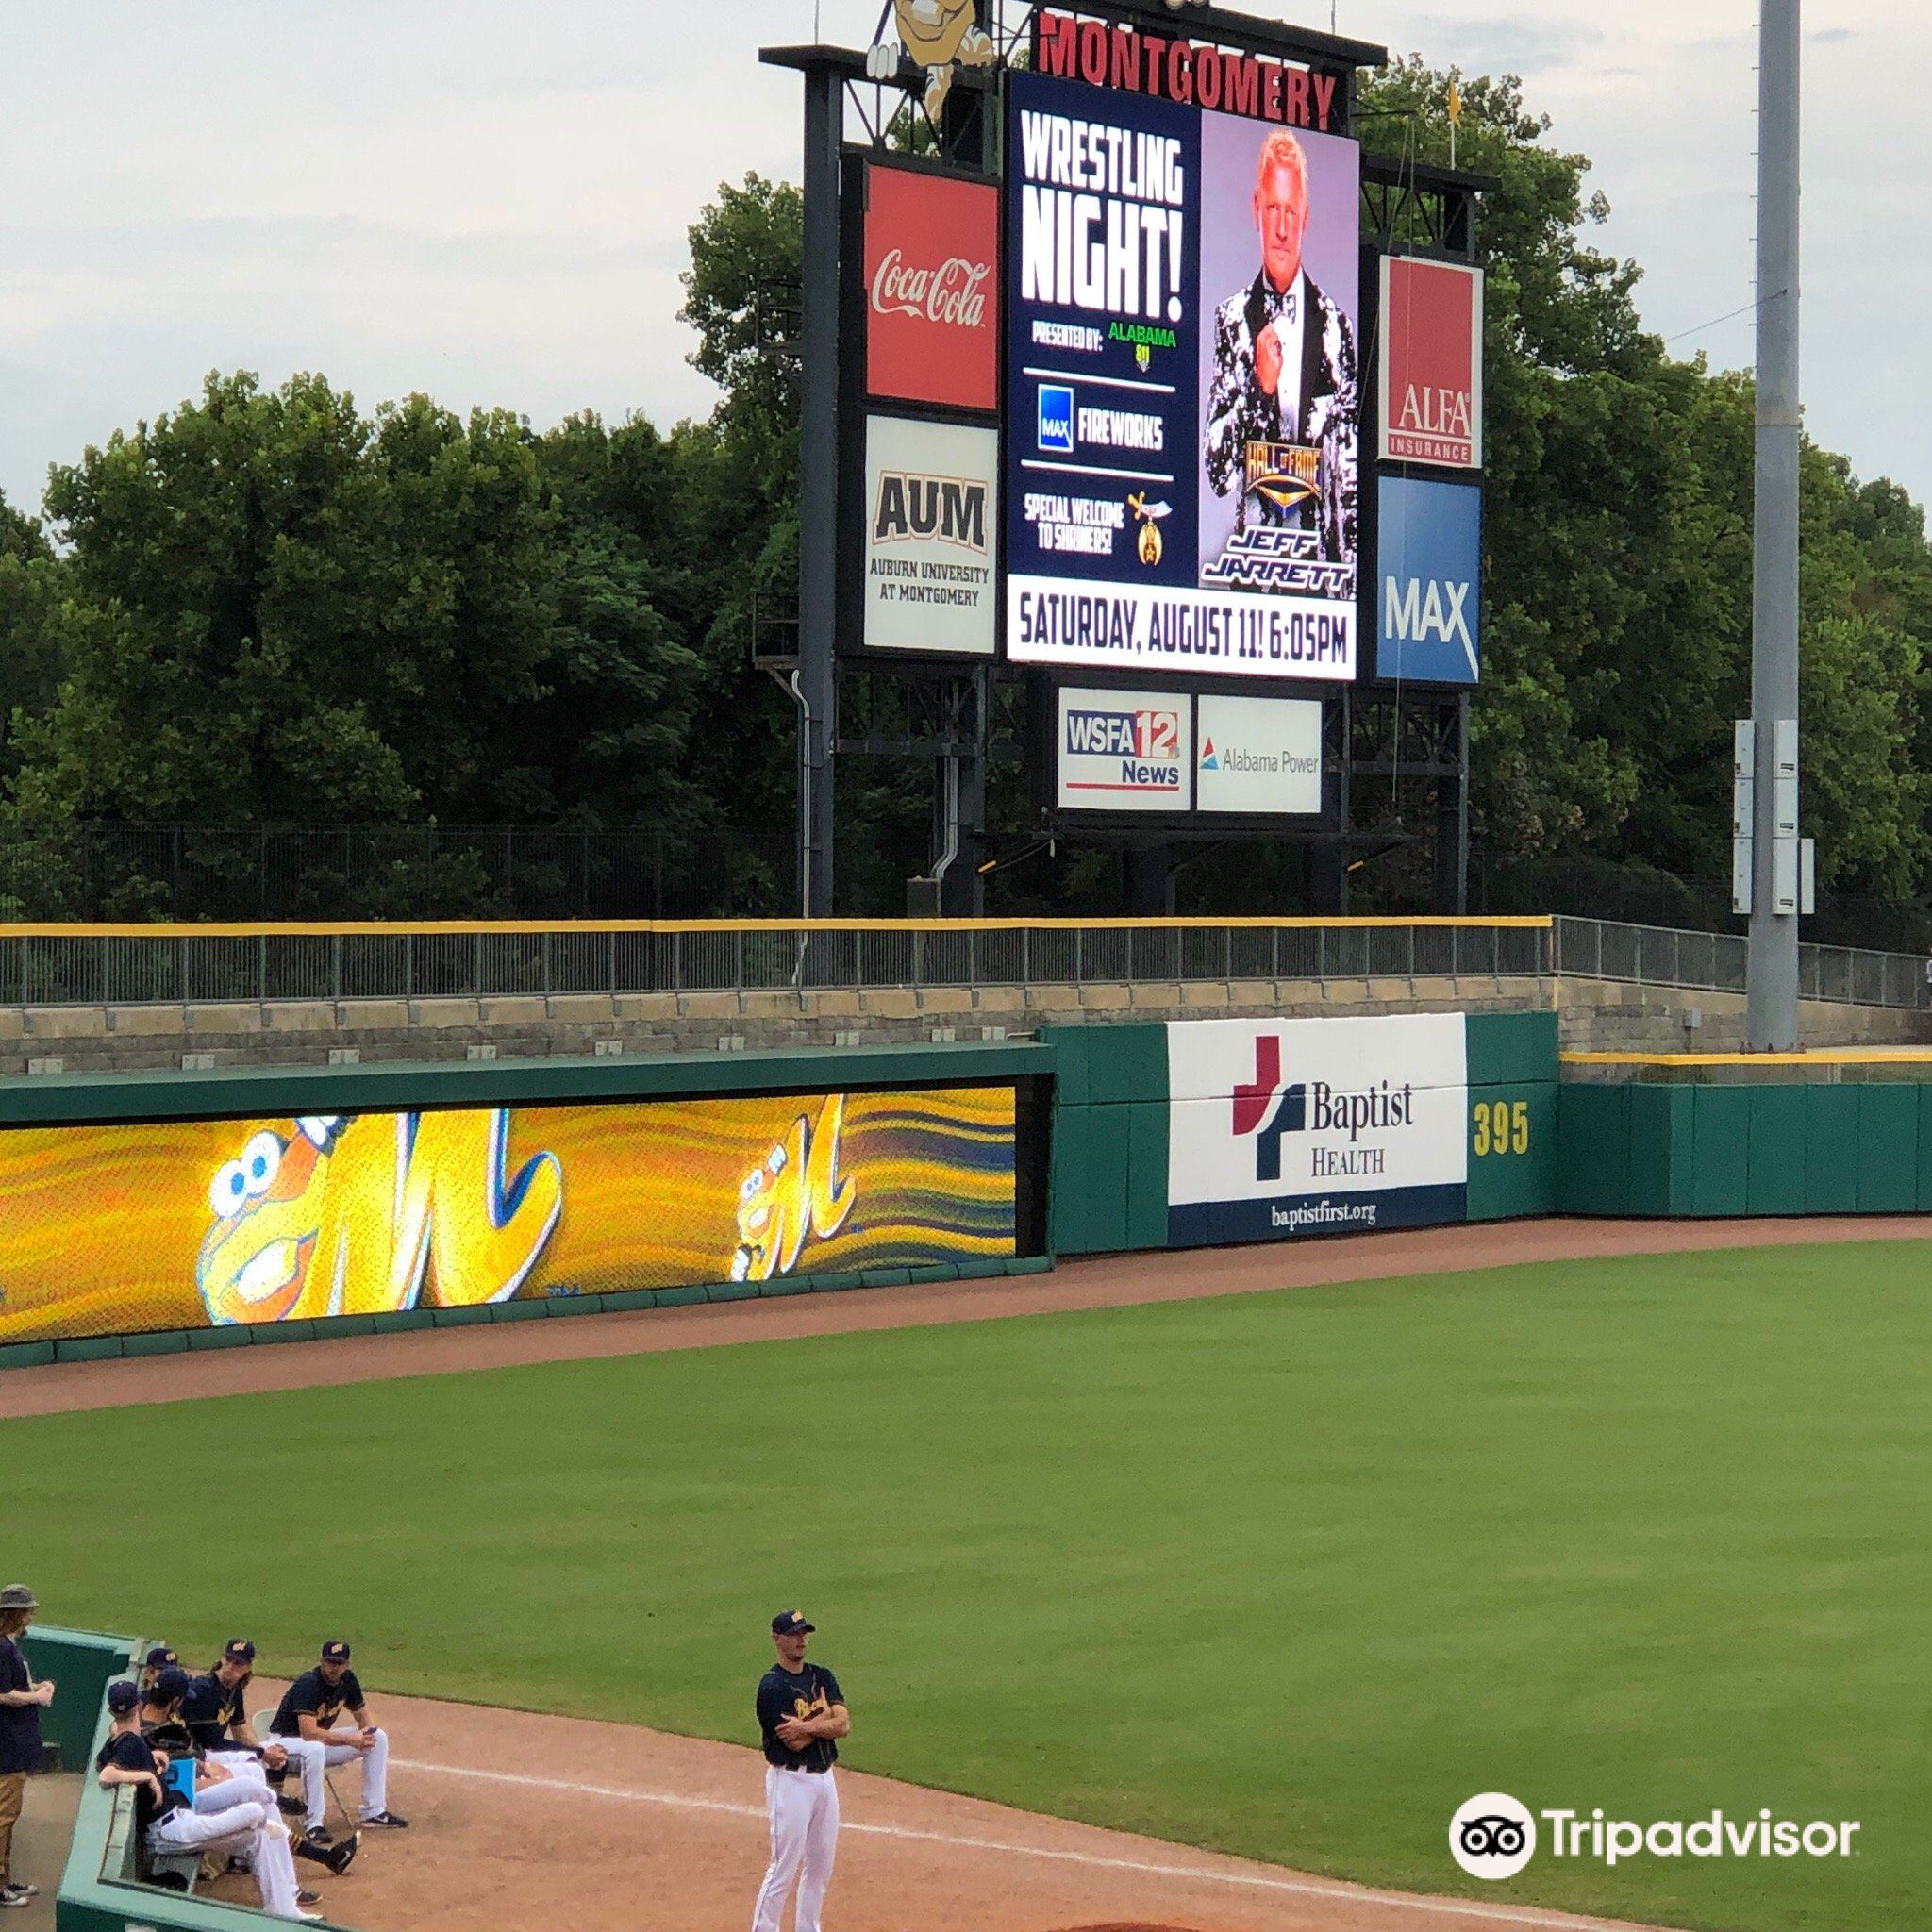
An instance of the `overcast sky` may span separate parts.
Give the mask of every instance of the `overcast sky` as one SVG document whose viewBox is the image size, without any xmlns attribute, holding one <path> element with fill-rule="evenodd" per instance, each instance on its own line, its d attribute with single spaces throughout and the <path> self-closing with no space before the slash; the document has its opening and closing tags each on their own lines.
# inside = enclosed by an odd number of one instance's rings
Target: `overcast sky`
<svg viewBox="0 0 1932 1932">
<path fill-rule="evenodd" d="M 0 487 L 14 503 L 36 502 L 49 464 L 195 391 L 208 369 L 253 368 L 270 384 L 306 368 L 350 388 L 363 406 L 418 389 L 455 408 L 507 404 L 542 426 L 579 408 L 670 421 L 710 407 L 676 316 L 686 227 L 721 180 L 751 170 L 796 175 L 799 80 L 756 64 L 759 44 L 810 39 L 815 0 L 0 0 Z M 1641 261 L 1646 323 L 1724 366 L 1749 362 L 1750 317 L 1700 326 L 1752 301 L 1755 0 L 1337 0 L 1341 31 L 1475 72 L 1516 71 L 1561 145 L 1587 153 L 1614 208 L 1606 244 Z M 1857 466 L 1932 494 L 1932 417 L 1924 382 L 1932 262 L 1915 196 L 1932 169 L 1932 9 L 1922 0 L 1807 0 L 1806 393 L 1811 432 Z M 825 39 L 864 45 L 880 0 L 818 0 Z M 1248 0 L 1248 10 L 1325 26 L 1330 0 Z"/>
</svg>

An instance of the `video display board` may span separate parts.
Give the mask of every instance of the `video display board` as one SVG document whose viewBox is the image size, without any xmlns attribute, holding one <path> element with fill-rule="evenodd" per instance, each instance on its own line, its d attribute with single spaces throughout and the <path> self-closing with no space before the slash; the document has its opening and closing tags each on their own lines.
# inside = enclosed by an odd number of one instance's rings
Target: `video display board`
<svg viewBox="0 0 1932 1932">
<path fill-rule="evenodd" d="M 1010 1085 L 839 1094 L 815 1093 L 136 1124 L 91 1124 L 0 1131 L 0 1342 L 323 1318 L 921 1263 L 1016 1254 L 1016 1089 Z"/>
<path fill-rule="evenodd" d="M 1007 653 L 1013 661 L 1086 670 L 1211 674 L 1252 680 L 1347 680 L 1357 675 L 1357 513 L 1358 464 L 1359 151 L 1351 139 L 1069 79 L 1015 72 L 1007 83 Z"/>
</svg>

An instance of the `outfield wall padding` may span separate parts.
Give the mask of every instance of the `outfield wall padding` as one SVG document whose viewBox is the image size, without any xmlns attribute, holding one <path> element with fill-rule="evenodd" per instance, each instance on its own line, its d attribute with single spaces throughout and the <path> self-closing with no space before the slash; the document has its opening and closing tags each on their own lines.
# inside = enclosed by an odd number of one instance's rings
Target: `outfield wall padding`
<svg viewBox="0 0 1932 1932">
<path fill-rule="evenodd" d="M 39 1624 L 31 1625 L 20 1642 L 35 1679 L 52 1679 L 56 1685 L 55 1702 L 40 1713 L 42 1741 L 58 1751 L 60 1770 L 76 1773 L 90 1762 L 108 1681 L 127 1672 L 133 1653 L 133 1640 Z M 29 1568 L 24 1555 L 16 1567 Z"/>
<path fill-rule="evenodd" d="M 1557 1211 L 1574 1215 L 1710 1218 L 1932 1212 L 1932 1083 L 1820 1084 L 1794 1081 L 1762 1086 L 1564 1083 L 1557 1096 Z"/>
<path fill-rule="evenodd" d="M 1169 1238 L 1170 1152 L 1176 1107 L 1205 1104 L 1177 1100 L 1170 1091 L 1169 1056 L 1174 1040 L 1187 1041 L 1190 1024 L 1211 1028 L 1224 1023 L 1098 1024 L 1044 1027 L 1039 1036 L 1055 1053 L 1054 1163 L 1049 1209 L 1049 1245 L 1057 1255 L 1102 1254 L 1188 1245 Z M 1557 1017 L 1550 1013 L 1462 1016 L 1465 1074 L 1457 1093 L 1467 1133 L 1466 1177 L 1455 1214 L 1407 1221 L 1410 1226 L 1442 1219 L 1483 1221 L 1553 1212 L 1557 1195 L 1558 1048 Z M 1336 1022 L 1287 1020 L 1257 1029 L 1279 1036 L 1284 1083 L 1292 1079 L 1298 1040 Z M 1400 1041 L 1402 1026 L 1416 1015 L 1360 1023 L 1366 1037 Z M 1243 1221 L 1226 1239 L 1241 1239 L 1250 1225 Z"/>
</svg>

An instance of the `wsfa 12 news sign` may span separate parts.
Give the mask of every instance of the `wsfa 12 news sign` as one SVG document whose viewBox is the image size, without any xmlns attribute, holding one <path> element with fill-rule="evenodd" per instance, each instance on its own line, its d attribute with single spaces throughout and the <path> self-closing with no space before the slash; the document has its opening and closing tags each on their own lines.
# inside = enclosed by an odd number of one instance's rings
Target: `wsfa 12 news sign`
<svg viewBox="0 0 1932 1932">
<path fill-rule="evenodd" d="M 1359 151 L 1352 141 L 1039 74 L 1014 73 L 1008 81 L 1007 361 L 1008 656 L 1015 661 L 1087 669 L 1211 673 L 1257 680 L 1350 679 L 1356 675 Z"/>
<path fill-rule="evenodd" d="M 1223 1244 L 1461 1221 L 1466 1211 L 1467 1154 L 1465 1021 L 1461 1014 L 1377 1018 L 1174 1023 L 1167 1027 L 1169 1079 L 1169 1241 L 1175 1246 Z"/>
<path fill-rule="evenodd" d="M 1187 694 L 1062 687 L 1057 692 L 1056 804 L 1061 809 L 1112 812 L 1184 813 L 1189 808 L 1189 780 L 1193 743 L 1191 702 Z"/>
</svg>

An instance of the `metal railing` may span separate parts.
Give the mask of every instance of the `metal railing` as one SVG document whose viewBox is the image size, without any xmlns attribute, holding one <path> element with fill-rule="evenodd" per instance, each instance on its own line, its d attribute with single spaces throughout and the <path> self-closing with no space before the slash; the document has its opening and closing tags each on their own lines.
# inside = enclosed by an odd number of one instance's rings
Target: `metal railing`
<svg viewBox="0 0 1932 1932">
<path fill-rule="evenodd" d="M 211 926 L 0 926 L 0 1006 L 254 1003 L 921 987 L 1548 974 L 1551 922 L 1523 917 L 1463 920 L 856 921 Z"/>
<path fill-rule="evenodd" d="M 1554 970 L 1564 975 L 1743 994 L 1746 989 L 1747 941 L 1741 936 L 1559 916 L 1553 921 Z M 1799 992 L 1801 999 L 1912 1009 L 1931 1005 L 1924 956 L 1806 943 L 1799 947 Z"/>
<path fill-rule="evenodd" d="M 1471 918 L 887 921 L 258 925 L 0 926 L 0 1006 L 180 1005 L 844 989 L 1570 975 L 1687 989 L 1743 992 L 1746 941 L 1737 936 L 1563 917 Z M 1928 1005 L 1924 961 L 1915 956 L 1809 945 L 1800 948 L 1803 998 L 1910 1009 Z"/>
</svg>

